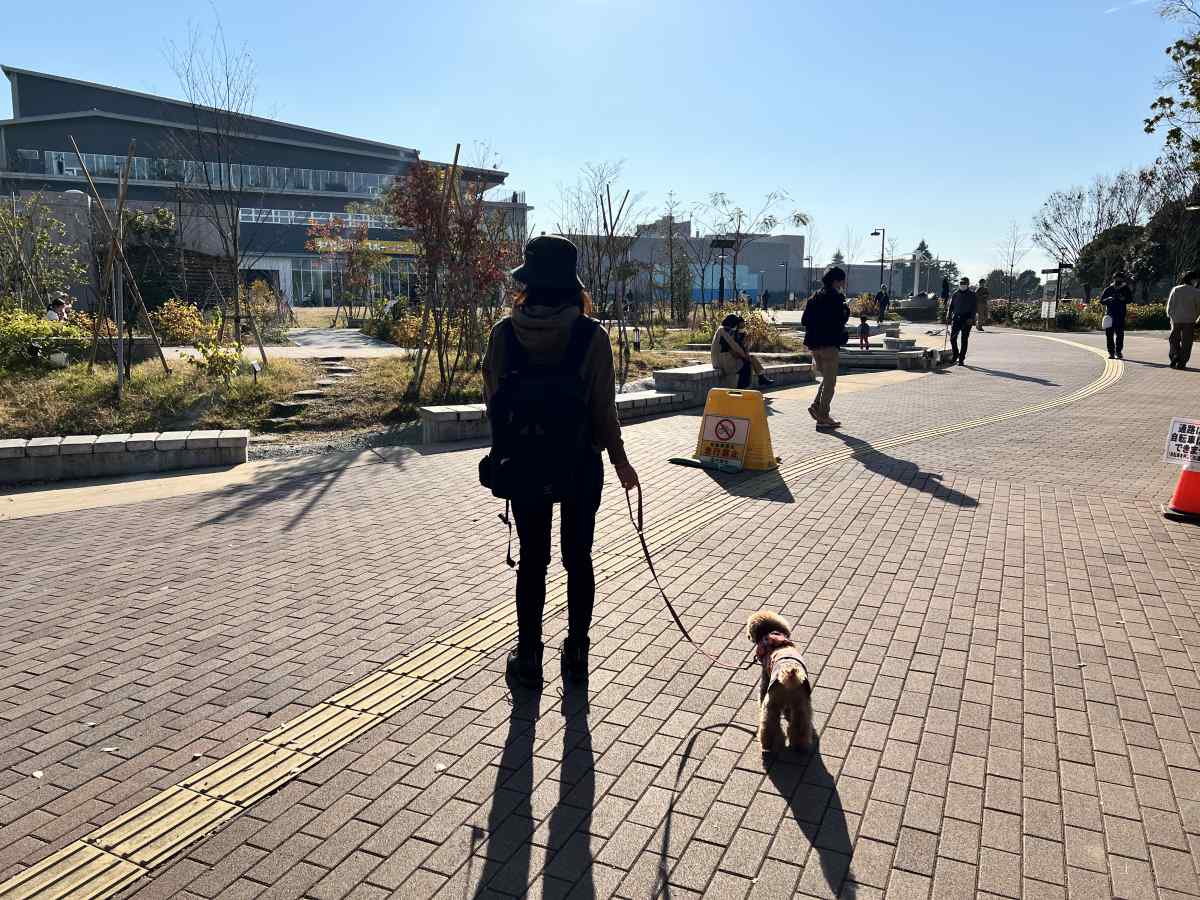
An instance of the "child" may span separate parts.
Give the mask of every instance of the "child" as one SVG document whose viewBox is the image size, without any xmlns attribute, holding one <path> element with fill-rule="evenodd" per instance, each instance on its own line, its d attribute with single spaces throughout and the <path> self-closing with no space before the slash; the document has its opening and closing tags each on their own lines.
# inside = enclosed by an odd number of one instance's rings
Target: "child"
<svg viewBox="0 0 1200 900">
<path fill-rule="evenodd" d="M 864 313 L 860 315 L 859 336 L 859 348 L 862 350 L 869 350 L 869 345 L 870 327 L 868 321 L 867 315 Z"/>
</svg>

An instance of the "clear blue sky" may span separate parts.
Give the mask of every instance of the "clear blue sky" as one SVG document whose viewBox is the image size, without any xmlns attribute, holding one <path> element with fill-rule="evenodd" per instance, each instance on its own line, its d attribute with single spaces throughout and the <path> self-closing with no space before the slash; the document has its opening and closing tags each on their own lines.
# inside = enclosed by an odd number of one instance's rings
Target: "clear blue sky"
<svg viewBox="0 0 1200 900">
<path fill-rule="evenodd" d="M 455 142 L 491 144 L 515 187 L 527 190 L 537 228 L 552 228 L 560 183 L 573 181 L 583 163 L 624 159 L 627 184 L 654 210 L 672 189 L 686 204 L 720 189 L 748 208 L 773 189 L 784 189 L 817 223 L 820 256 L 826 261 L 850 229 L 864 239 L 858 258 L 866 260 L 879 246 L 865 235 L 880 224 L 908 250 L 921 238 L 977 276 L 998 263 L 996 248 L 1013 218 L 1025 227 L 1048 192 L 1155 156 L 1160 141 L 1140 130 L 1177 28 L 1157 17 L 1154 3 L 1102 0 L 895 3 L 727 2 L 704 0 L 601 0 L 406 3 L 370 1 L 312 7 L 278 0 L 176 4 L 134 0 L 99 17 L 96 3 L 62 0 L 52 4 L 7 4 L 0 62 L 150 92 L 179 94 L 164 51 L 171 40 L 185 41 L 189 21 L 209 28 L 218 14 L 231 43 L 248 43 L 259 71 L 258 112 L 290 121 L 414 147 L 429 159 L 449 159 Z M 0 114 L 11 113 L 5 91 Z M 1036 251 L 1025 262 L 1041 268 Z"/>
</svg>

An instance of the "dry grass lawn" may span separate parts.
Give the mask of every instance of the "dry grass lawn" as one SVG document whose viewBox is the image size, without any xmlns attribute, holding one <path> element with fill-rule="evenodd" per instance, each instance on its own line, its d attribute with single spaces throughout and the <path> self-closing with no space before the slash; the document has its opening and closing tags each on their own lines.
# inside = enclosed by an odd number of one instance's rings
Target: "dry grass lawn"
<svg viewBox="0 0 1200 900">
<path fill-rule="evenodd" d="M 185 361 L 174 362 L 171 375 L 165 374 L 157 361 L 135 365 L 121 404 L 116 403 L 116 374 L 113 366 L 98 366 L 90 376 L 84 363 L 51 372 L 2 373 L 4 389 L 0 394 L 0 438 L 25 438 L 60 435 L 119 433 L 181 429 L 254 427 L 267 413 L 270 400 L 289 396 L 292 392 L 310 386 L 319 374 L 316 365 L 303 360 L 274 360 L 255 382 L 250 375 L 235 377 L 229 386 L 212 383 Z"/>
</svg>

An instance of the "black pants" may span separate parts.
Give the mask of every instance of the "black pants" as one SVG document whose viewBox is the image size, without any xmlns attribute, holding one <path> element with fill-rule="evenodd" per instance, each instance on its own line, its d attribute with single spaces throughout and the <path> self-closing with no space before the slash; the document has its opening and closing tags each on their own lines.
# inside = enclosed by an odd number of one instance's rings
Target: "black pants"
<svg viewBox="0 0 1200 900">
<path fill-rule="evenodd" d="M 743 362 L 738 372 L 738 378 L 737 385 L 738 389 L 747 389 L 751 387 L 753 379 L 753 367 L 750 361 L 748 360 Z"/>
<path fill-rule="evenodd" d="M 1195 327 L 1194 323 L 1173 324 L 1169 339 L 1169 351 L 1171 364 L 1186 367 L 1190 359 L 1193 346 Z"/>
<path fill-rule="evenodd" d="M 1119 356 L 1123 354 L 1123 348 L 1125 329 L 1125 321 L 1114 321 L 1113 326 L 1105 330 L 1108 352 L 1110 356 L 1115 355 Z"/>
<path fill-rule="evenodd" d="M 561 503 L 561 557 L 568 576 L 568 641 L 574 644 L 586 643 L 594 605 L 595 581 L 591 554 L 603 480 L 603 463 L 597 453 L 587 464 L 579 499 Z M 518 642 L 521 648 L 534 649 L 541 645 L 547 574 L 551 556 L 551 538 L 553 504 L 548 502 L 514 503 L 512 509 L 518 534 L 520 551 L 516 589 L 518 628 Z"/>
<path fill-rule="evenodd" d="M 956 318 L 952 320 L 950 332 L 950 341 L 956 361 L 964 361 L 968 350 L 969 338 L 972 328 L 973 320 L 966 318 Z M 961 351 L 958 343 L 961 336 Z"/>
</svg>

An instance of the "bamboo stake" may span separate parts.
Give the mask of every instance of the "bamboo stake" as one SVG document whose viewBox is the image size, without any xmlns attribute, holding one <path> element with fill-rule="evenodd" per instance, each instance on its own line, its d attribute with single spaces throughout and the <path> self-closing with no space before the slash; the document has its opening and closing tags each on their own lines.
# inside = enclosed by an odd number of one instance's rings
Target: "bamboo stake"
<svg viewBox="0 0 1200 900">
<path fill-rule="evenodd" d="M 110 235 L 114 236 L 114 245 L 124 269 L 128 275 L 134 296 L 147 322 L 152 338 L 165 372 L 170 375 L 170 369 L 160 342 L 130 265 L 119 242 L 115 240 L 116 230 L 99 195 L 93 179 L 83 159 L 82 154 L 73 136 L 69 135 L 81 167 L 94 197 L 99 205 Z M 128 158 L 132 158 L 133 146 L 131 142 Z M 129 166 L 127 163 L 125 178 L 127 178 Z"/>
</svg>

